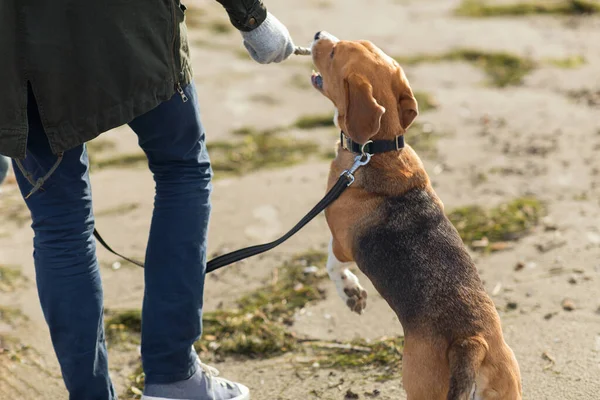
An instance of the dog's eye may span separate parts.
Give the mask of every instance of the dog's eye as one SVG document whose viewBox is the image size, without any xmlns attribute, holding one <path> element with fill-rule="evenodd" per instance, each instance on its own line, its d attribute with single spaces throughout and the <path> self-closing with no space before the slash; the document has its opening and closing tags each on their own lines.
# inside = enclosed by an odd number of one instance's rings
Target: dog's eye
<svg viewBox="0 0 600 400">
<path fill-rule="evenodd" d="M 334 56 L 335 48 L 333 48 L 330 54 L 330 58 L 333 58 Z"/>
</svg>

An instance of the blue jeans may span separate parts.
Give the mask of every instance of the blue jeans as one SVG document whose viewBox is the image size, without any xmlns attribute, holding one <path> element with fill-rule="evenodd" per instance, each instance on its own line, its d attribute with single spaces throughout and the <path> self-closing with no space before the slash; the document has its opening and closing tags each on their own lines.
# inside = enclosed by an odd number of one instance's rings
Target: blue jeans
<svg viewBox="0 0 600 400">
<path fill-rule="evenodd" d="M 205 144 L 205 135 L 201 123 L 194 84 L 183 89 L 190 100 L 186 102 L 177 94 L 151 111 L 135 119 L 129 124 L 138 136 L 140 146 L 146 153 L 156 186 L 155 202 L 146 254 L 144 275 L 145 287 L 142 314 L 142 361 L 147 383 L 167 383 L 186 379 L 196 371 L 196 357 L 191 346 L 200 336 L 206 261 L 207 231 L 211 207 L 210 200 L 212 171 Z M 32 216 L 34 235 L 34 259 L 39 297 L 70 398 L 78 400 L 110 400 L 117 399 L 108 372 L 103 320 L 103 294 L 93 235 L 94 221 L 87 149 L 83 145 L 65 152 L 60 165 L 41 189 L 26 200 Z M 58 158 L 52 154 L 41 123 L 35 100 L 30 92 L 28 103 L 29 131 L 26 157 L 22 165 L 37 179 L 48 171 Z M 29 193 L 31 186 L 15 164 L 17 180 L 24 197 Z"/>
</svg>

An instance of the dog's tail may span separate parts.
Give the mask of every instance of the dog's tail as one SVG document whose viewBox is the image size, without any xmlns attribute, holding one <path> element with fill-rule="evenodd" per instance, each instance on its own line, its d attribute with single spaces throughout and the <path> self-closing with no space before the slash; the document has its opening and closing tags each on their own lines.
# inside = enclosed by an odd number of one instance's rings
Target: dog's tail
<svg viewBox="0 0 600 400">
<path fill-rule="evenodd" d="M 467 400 L 471 399 L 474 390 L 477 373 L 481 364 L 485 357 L 488 350 L 487 342 L 481 337 L 477 336 L 463 338 L 455 341 L 450 347 L 448 353 L 450 372 L 450 382 L 447 400 Z"/>
</svg>

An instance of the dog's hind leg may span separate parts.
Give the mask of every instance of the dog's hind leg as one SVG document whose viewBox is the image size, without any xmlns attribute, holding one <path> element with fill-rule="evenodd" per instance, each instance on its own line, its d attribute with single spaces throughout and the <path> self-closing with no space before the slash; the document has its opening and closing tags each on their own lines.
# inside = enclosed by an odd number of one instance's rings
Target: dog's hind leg
<svg viewBox="0 0 600 400">
<path fill-rule="evenodd" d="M 450 375 L 446 353 L 447 344 L 442 340 L 433 340 L 427 336 L 427 331 L 417 331 L 405 337 L 404 348 L 402 360 L 402 375 L 403 387 L 406 392 L 408 400 L 447 400 L 448 386 L 450 379 Z"/>
<path fill-rule="evenodd" d="M 342 262 L 338 260 L 334 253 L 334 239 L 332 238 L 329 245 L 329 250 L 327 264 L 327 271 L 330 278 L 334 283 L 339 295 L 351 311 L 361 314 L 366 307 L 367 293 L 360 284 L 358 278 L 347 268 L 353 263 L 349 262 Z"/>
</svg>

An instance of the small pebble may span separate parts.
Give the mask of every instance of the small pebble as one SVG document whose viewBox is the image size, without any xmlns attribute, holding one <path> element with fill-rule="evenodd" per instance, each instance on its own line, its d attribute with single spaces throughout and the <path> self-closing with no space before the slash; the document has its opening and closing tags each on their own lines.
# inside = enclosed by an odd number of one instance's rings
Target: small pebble
<svg viewBox="0 0 600 400">
<path fill-rule="evenodd" d="M 306 274 L 316 274 L 319 270 L 319 268 L 315 266 L 311 266 L 304 268 L 303 272 Z"/>
<path fill-rule="evenodd" d="M 544 315 L 544 319 L 546 320 L 550 320 L 555 314 L 556 316 L 556 312 L 551 312 L 553 313 L 548 313 Z"/>
<path fill-rule="evenodd" d="M 573 300 L 567 298 L 562 301 L 562 308 L 566 311 L 572 311 L 576 309 L 575 304 Z"/>
<path fill-rule="evenodd" d="M 355 399 L 359 399 L 359 395 L 355 393 L 350 389 L 348 389 L 345 395 L 345 400 Z"/>
<path fill-rule="evenodd" d="M 571 276 L 568 281 L 569 283 L 574 285 L 578 283 L 577 278 L 575 276 Z"/>
<path fill-rule="evenodd" d="M 113 263 L 112 266 L 111 266 L 113 270 L 117 270 L 121 268 L 121 263 L 117 261 Z"/>
<path fill-rule="evenodd" d="M 546 231 L 554 231 L 558 229 L 557 225 L 556 224 L 551 217 L 547 216 L 542 219 L 542 223 Z"/>
<path fill-rule="evenodd" d="M 365 396 L 368 397 L 374 398 L 379 396 L 382 393 L 377 389 L 372 390 L 374 391 L 369 392 L 365 392 Z"/>
<path fill-rule="evenodd" d="M 514 269 L 515 271 L 519 271 L 525 268 L 525 264 L 523 262 L 519 262 L 515 265 Z"/>
<path fill-rule="evenodd" d="M 506 306 L 507 311 L 516 310 L 518 308 L 518 304 L 515 302 L 508 302 Z"/>
</svg>

